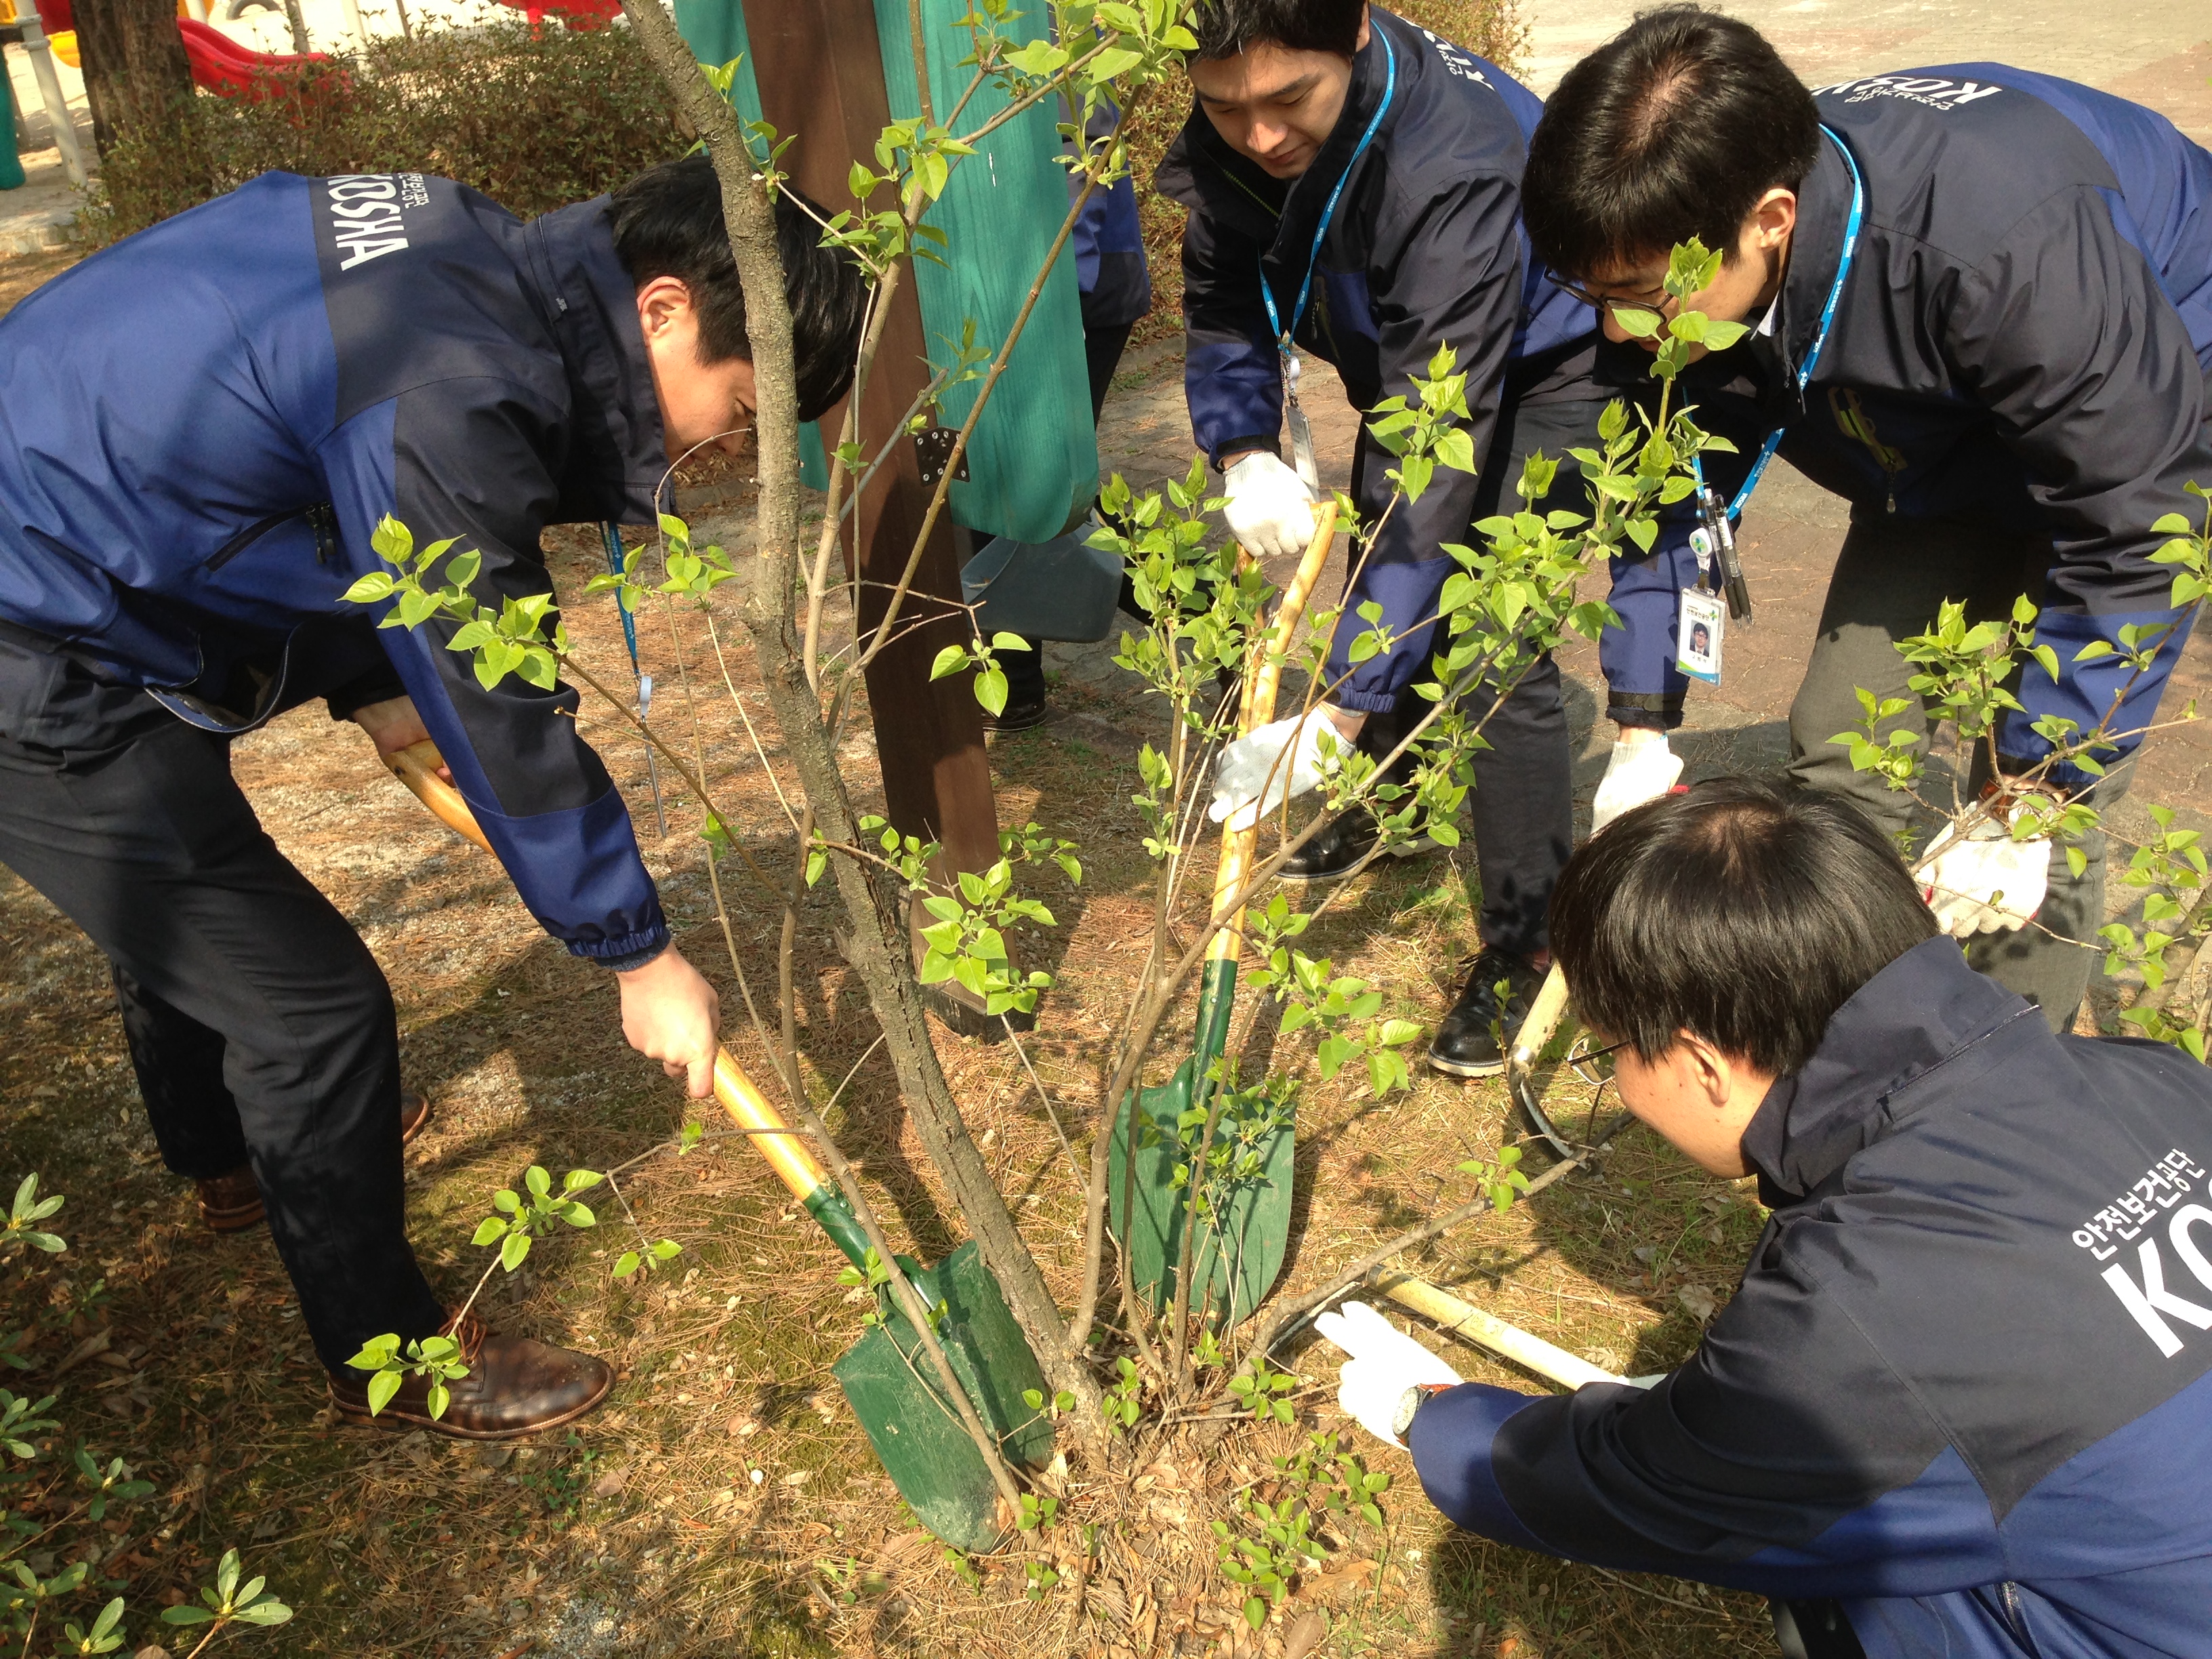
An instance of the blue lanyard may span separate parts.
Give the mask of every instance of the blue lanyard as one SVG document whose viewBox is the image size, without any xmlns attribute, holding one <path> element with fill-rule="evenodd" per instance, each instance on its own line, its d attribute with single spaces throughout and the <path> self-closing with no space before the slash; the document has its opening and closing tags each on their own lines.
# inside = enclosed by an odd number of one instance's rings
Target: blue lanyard
<svg viewBox="0 0 2212 1659">
<path fill-rule="evenodd" d="M 1848 145 L 1823 124 L 1822 130 L 1843 155 L 1853 180 L 1854 194 L 1837 271 L 1822 312 L 1819 325 L 1803 363 L 1794 371 L 1801 401 L 1821 356 L 1854 256 L 1863 216 L 1864 192 L 1862 175 Z M 1768 434 L 1744 483 L 1726 510 L 1728 519 L 1738 520 L 1787 429 L 1778 426 Z M 1701 461 L 1692 457 L 1692 476 L 1702 490 L 1704 484 Z"/>
<path fill-rule="evenodd" d="M 1316 231 L 1295 308 L 1287 331 L 1282 325 L 1261 261 L 1261 288 L 1267 313 L 1281 351 L 1287 356 L 1295 331 L 1309 302 L 1315 267 L 1336 205 L 1346 182 L 1377 131 L 1395 95 L 1395 53 L 1387 33 L 1381 35 L 1386 55 L 1386 85 L 1382 100 L 1327 201 Z"/>
</svg>

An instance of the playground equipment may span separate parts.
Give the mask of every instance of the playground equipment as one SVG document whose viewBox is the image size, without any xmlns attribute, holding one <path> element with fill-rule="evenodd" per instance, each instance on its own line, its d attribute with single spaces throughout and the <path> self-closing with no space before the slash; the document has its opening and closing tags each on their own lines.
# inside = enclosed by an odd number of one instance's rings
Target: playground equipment
<svg viewBox="0 0 2212 1659">
<path fill-rule="evenodd" d="M 45 28 L 45 18 L 37 0 L 11 0 L 15 21 L 21 27 L 22 40 L 70 183 L 82 186 L 88 179 L 82 152 L 53 63 L 53 55 Z M 65 29 L 71 22 L 66 0 L 48 0 L 48 9 L 58 8 Z"/>
<path fill-rule="evenodd" d="M 211 26 L 188 17 L 179 17 L 178 23 L 195 84 L 219 95 L 256 101 L 270 96 L 282 87 L 280 78 L 303 64 L 328 62 L 326 53 L 278 54 L 258 52 L 240 45 Z"/>
</svg>

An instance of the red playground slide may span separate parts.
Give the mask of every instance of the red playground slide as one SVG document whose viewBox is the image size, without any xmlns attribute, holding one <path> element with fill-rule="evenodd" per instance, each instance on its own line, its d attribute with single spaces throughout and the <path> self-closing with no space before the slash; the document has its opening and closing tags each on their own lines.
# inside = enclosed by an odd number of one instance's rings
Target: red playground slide
<svg viewBox="0 0 2212 1659">
<path fill-rule="evenodd" d="M 534 29 L 548 14 L 555 16 L 570 29 L 586 30 L 599 28 L 621 13 L 620 0 L 501 0 L 505 3 L 522 11 Z"/>
<path fill-rule="evenodd" d="M 325 54 L 313 53 L 301 55 L 260 53 L 244 47 L 210 26 L 185 17 L 177 21 L 195 83 L 220 95 L 259 100 L 278 89 L 275 83 L 281 73 L 301 64 L 328 61 Z"/>
</svg>

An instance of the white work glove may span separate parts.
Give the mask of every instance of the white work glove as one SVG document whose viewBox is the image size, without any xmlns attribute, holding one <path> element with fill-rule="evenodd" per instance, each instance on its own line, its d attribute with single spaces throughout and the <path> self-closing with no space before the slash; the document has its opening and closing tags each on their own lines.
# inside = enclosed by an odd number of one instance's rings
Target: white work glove
<svg viewBox="0 0 2212 1659">
<path fill-rule="evenodd" d="M 1231 462 L 1224 473 L 1227 495 L 1224 514 L 1227 526 L 1244 550 L 1256 557 L 1297 555 L 1309 546 L 1316 532 L 1315 495 L 1294 470 L 1268 451 L 1253 451 Z"/>
<path fill-rule="evenodd" d="M 1253 828 L 1261 813 L 1273 811 L 1290 798 L 1313 789 L 1336 767 L 1349 741 L 1342 738 L 1323 707 L 1317 707 L 1303 714 L 1272 722 L 1224 746 L 1216 772 L 1214 793 L 1207 813 L 1217 824 L 1229 818 L 1229 829 L 1239 831 Z M 1263 802 L 1257 799 L 1264 785 L 1267 793 Z"/>
<path fill-rule="evenodd" d="M 1923 895 L 1946 933 L 1962 939 L 1983 932 L 2014 931 L 2033 919 L 2046 895 L 2051 846 L 2047 836 L 2014 842 L 2004 823 L 1984 818 L 1963 837 L 1951 833 L 1940 841 L 1918 871 Z"/>
<path fill-rule="evenodd" d="M 1349 1356 L 1340 1370 L 1339 1406 L 1369 1431 L 1391 1445 L 1402 1445 L 1396 1425 L 1408 1391 L 1431 1385 L 1455 1386 L 1462 1380 L 1448 1363 L 1395 1328 L 1371 1304 L 1350 1301 L 1316 1319 L 1316 1329 Z"/>
<path fill-rule="evenodd" d="M 1617 741 L 1594 800 L 1592 834 L 1596 834 L 1625 812 L 1666 793 L 1675 783 L 1684 766 L 1681 758 L 1673 754 L 1664 734 L 1638 742 Z"/>
</svg>

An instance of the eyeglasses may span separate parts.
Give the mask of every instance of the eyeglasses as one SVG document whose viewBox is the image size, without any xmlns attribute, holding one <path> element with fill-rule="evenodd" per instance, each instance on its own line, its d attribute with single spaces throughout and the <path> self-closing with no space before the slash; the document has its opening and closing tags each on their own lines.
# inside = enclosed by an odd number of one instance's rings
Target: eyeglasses
<svg viewBox="0 0 2212 1659">
<path fill-rule="evenodd" d="M 1589 1047 L 1591 1039 L 1587 1033 L 1577 1037 L 1567 1051 L 1564 1063 L 1587 1085 L 1600 1086 L 1611 1079 L 1614 1069 L 1607 1058 L 1632 1042 L 1634 1039 L 1624 1039 L 1595 1048 Z M 1601 1068 L 1597 1063 L 1601 1061 L 1608 1061 Z"/>
<path fill-rule="evenodd" d="M 1570 297 L 1603 313 L 1613 313 L 1625 310 L 1649 312 L 1663 317 L 1674 301 L 1662 287 L 1633 295 L 1598 295 L 1575 284 L 1561 282 L 1557 284 Z"/>
</svg>

